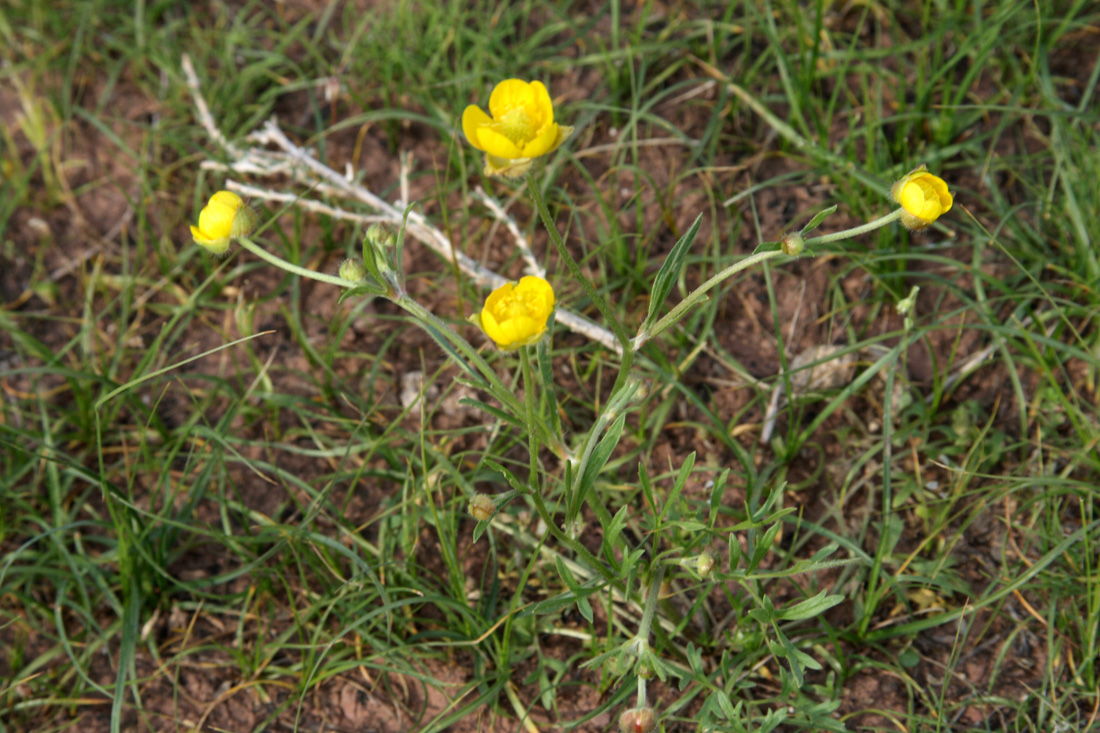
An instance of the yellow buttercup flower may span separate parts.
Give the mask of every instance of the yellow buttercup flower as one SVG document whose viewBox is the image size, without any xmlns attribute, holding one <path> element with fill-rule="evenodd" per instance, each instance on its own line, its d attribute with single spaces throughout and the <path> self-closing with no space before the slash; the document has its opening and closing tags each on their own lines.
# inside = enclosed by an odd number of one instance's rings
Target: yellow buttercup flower
<svg viewBox="0 0 1100 733">
<path fill-rule="evenodd" d="M 891 198 L 905 209 L 901 216 L 902 223 L 909 229 L 918 230 L 925 228 L 951 209 L 954 200 L 944 180 L 927 171 L 923 165 L 909 173 L 891 187 Z"/>
<path fill-rule="evenodd" d="M 247 236 L 255 229 L 255 215 L 237 194 L 223 190 L 214 194 L 200 213 L 198 226 L 190 226 L 190 231 L 195 242 L 215 255 L 226 254 L 231 237 Z"/>
<path fill-rule="evenodd" d="M 480 314 L 480 327 L 503 350 L 510 351 L 537 342 L 547 330 L 547 323 L 555 304 L 554 292 L 551 285 L 543 277 L 525 276 L 516 284 L 508 283 L 494 290 L 488 297 Z"/>
<path fill-rule="evenodd" d="M 486 153 L 485 174 L 517 178 L 530 168 L 533 159 L 547 154 L 558 148 L 573 132 L 572 127 L 558 125 L 554 120 L 554 111 L 548 89 L 539 81 L 527 82 L 517 79 L 508 79 L 497 84 L 490 97 L 488 115 L 478 105 L 469 105 L 464 112 L 462 122 L 464 134 L 472 146 Z"/>
</svg>

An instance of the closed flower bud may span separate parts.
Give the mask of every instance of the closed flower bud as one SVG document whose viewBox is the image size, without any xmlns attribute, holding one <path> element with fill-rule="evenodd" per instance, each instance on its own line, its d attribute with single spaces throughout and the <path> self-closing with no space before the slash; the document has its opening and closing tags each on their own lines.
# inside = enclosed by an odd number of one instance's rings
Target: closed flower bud
<svg viewBox="0 0 1100 733">
<path fill-rule="evenodd" d="M 895 202 L 901 205 L 904 210 L 900 217 L 903 224 L 911 230 L 918 231 L 930 225 L 952 208 L 953 199 L 944 180 L 931 173 L 923 165 L 909 173 L 895 183 L 891 189 L 891 196 Z"/>
<path fill-rule="evenodd" d="M 367 276 L 367 272 L 363 261 L 359 258 L 348 258 L 340 265 L 339 272 L 339 277 L 350 282 L 358 282 L 364 280 Z"/>
<path fill-rule="evenodd" d="M 803 237 L 797 233 L 790 233 L 784 237 L 781 243 L 781 247 L 783 252 L 788 255 L 797 257 L 803 252 L 805 245 Z"/>
<path fill-rule="evenodd" d="M 715 565 L 715 558 L 710 552 L 704 552 L 697 557 L 696 562 L 696 569 L 701 577 L 706 578 L 711 574 Z"/>
<path fill-rule="evenodd" d="M 247 236 L 256 228 L 256 215 L 237 194 L 223 190 L 214 194 L 200 213 L 198 227 L 191 225 L 190 230 L 195 242 L 215 255 L 223 255 L 227 252 L 231 238 Z"/>
<path fill-rule="evenodd" d="M 481 493 L 477 493 L 469 502 L 468 511 L 477 521 L 487 521 L 491 519 L 495 512 L 495 504 L 491 497 Z"/>
<path fill-rule="evenodd" d="M 655 730 L 657 721 L 654 709 L 646 707 L 640 708 L 629 709 L 621 714 L 619 724 L 621 733 L 650 733 Z"/>
<path fill-rule="evenodd" d="M 366 233 L 367 242 L 376 247 L 383 248 L 393 247 L 396 242 L 396 236 L 391 228 L 383 223 L 374 223 L 368 229 Z"/>
</svg>

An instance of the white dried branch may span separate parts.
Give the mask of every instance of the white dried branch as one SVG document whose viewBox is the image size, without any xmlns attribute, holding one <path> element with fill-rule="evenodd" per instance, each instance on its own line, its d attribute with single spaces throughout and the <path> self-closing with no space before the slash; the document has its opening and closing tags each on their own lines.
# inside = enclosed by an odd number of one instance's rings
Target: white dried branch
<svg viewBox="0 0 1100 733">
<path fill-rule="evenodd" d="M 240 149 L 228 141 L 215 123 L 200 89 L 198 77 L 188 54 L 182 54 L 181 65 L 185 75 L 188 87 L 194 100 L 199 120 L 211 138 L 231 156 L 238 158 L 242 155 Z"/>
<path fill-rule="evenodd" d="M 390 217 L 382 215 L 367 215 L 349 211 L 312 200 L 304 198 L 296 194 L 281 192 L 241 183 L 231 179 L 226 182 L 227 189 L 254 200 L 263 200 L 295 205 L 305 210 L 324 215 L 334 219 L 368 225 L 375 223 L 387 223 L 392 221 Z"/>
<path fill-rule="evenodd" d="M 515 244 L 527 264 L 526 270 L 529 274 L 545 278 L 545 271 L 538 262 L 526 238 L 515 221 L 496 200 L 486 193 L 479 185 L 473 192 L 473 196 L 482 202 L 489 210 L 510 232 L 515 240 Z"/>
<path fill-rule="evenodd" d="M 448 237 L 419 212 L 410 209 L 406 221 L 403 212 L 351 178 L 340 174 L 314 157 L 311 152 L 298 146 L 289 139 L 273 118 L 246 138 L 252 145 L 274 145 L 277 151 L 254 147 L 243 150 L 229 141 L 219 130 L 202 95 L 197 76 L 189 58 L 185 54 L 181 62 L 200 122 L 209 136 L 233 160 L 229 162 L 205 161 L 202 168 L 230 173 L 263 176 L 286 176 L 318 193 L 356 200 L 377 212 L 376 216 L 359 215 L 336 207 L 329 207 L 301 196 L 254 188 L 232 181 L 226 185 L 240 192 L 260 198 L 288 203 L 341 219 L 352 221 L 381 221 L 399 225 L 405 220 L 407 233 L 456 266 L 482 288 L 497 288 L 509 280 L 486 268 L 453 247 Z M 621 346 L 610 331 L 571 311 L 560 309 L 556 312 L 556 322 L 620 354 Z M 506 217 L 503 222 L 512 229 Z"/>
</svg>

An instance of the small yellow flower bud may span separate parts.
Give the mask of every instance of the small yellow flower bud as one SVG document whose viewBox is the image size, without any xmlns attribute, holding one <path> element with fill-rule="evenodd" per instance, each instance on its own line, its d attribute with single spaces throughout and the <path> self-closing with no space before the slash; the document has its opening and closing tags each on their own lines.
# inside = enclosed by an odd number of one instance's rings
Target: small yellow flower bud
<svg viewBox="0 0 1100 733">
<path fill-rule="evenodd" d="M 706 578 L 711 574 L 715 565 L 715 558 L 710 552 L 704 552 L 697 557 L 696 562 L 696 569 L 701 577 Z"/>
<path fill-rule="evenodd" d="M 953 200 L 946 183 L 936 175 L 928 172 L 923 164 L 898 180 L 891 188 L 891 196 L 894 201 L 902 206 L 901 222 L 910 230 L 918 231 L 930 225 L 952 208 Z"/>
<path fill-rule="evenodd" d="M 639 708 L 629 709 L 623 712 L 620 718 L 619 724 L 621 733 L 650 733 L 655 730 L 657 721 L 655 711 L 651 708 L 645 707 Z"/>
<path fill-rule="evenodd" d="M 195 242 L 215 255 L 224 255 L 228 250 L 230 238 L 248 236 L 256 228 L 256 215 L 237 194 L 223 190 L 214 194 L 200 213 L 198 227 L 191 225 L 190 230 Z"/>
<path fill-rule="evenodd" d="M 340 266 L 338 273 L 339 277 L 350 282 L 358 282 L 367 278 L 367 272 L 363 261 L 359 258 L 348 258 Z"/>
<path fill-rule="evenodd" d="M 798 233 L 790 233 L 784 237 L 781 243 L 781 247 L 783 252 L 788 255 L 797 257 L 803 252 L 805 245 L 803 237 Z"/>
<path fill-rule="evenodd" d="M 495 512 L 495 504 L 490 496 L 478 493 L 469 501 L 468 512 L 479 521 L 487 521 L 491 519 Z"/>
</svg>

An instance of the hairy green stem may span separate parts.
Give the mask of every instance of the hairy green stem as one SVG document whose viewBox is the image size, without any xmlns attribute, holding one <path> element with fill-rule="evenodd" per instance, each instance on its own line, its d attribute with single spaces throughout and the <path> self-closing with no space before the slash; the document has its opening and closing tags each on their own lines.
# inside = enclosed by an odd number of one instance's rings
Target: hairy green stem
<svg viewBox="0 0 1100 733">
<path fill-rule="evenodd" d="M 295 265 L 267 251 L 246 237 L 238 237 L 237 240 L 245 249 L 279 268 L 296 275 L 345 288 L 352 288 L 359 284 L 336 276 L 324 274 Z"/>
<path fill-rule="evenodd" d="M 568 547 L 581 558 L 608 583 L 614 585 L 618 580 L 617 576 L 602 563 L 576 539 L 569 536 L 558 526 L 538 491 L 532 491 L 531 495 L 537 511 L 550 532 L 559 542 Z"/>
<path fill-rule="evenodd" d="M 529 448 L 529 473 L 528 484 L 534 492 L 538 491 L 537 475 L 539 442 L 538 441 L 538 423 L 536 417 L 537 392 L 531 369 L 529 351 L 530 347 L 521 347 L 521 357 L 527 424 Z"/>
<path fill-rule="evenodd" d="M 465 339 L 456 332 L 444 321 L 407 294 L 401 294 L 391 300 L 397 305 L 420 321 L 431 325 L 462 353 L 462 355 L 475 365 L 478 370 L 491 386 L 493 395 L 498 399 L 518 418 L 525 414 L 525 409 L 511 389 L 505 386 L 496 373 L 475 348 Z"/>
<path fill-rule="evenodd" d="M 702 299 L 708 291 L 724 280 L 741 271 L 759 263 L 781 256 L 787 256 L 780 250 L 775 250 L 752 255 L 729 266 L 713 276 L 694 290 L 663 317 L 646 333 L 640 334 L 635 339 L 634 349 L 639 349 L 644 343 L 658 335 L 676 323 L 685 313 Z"/>
<path fill-rule="evenodd" d="M 905 211 L 902 207 L 890 213 L 865 224 L 846 230 L 816 237 L 805 240 L 805 245 L 809 246 L 828 243 L 850 239 L 886 225 L 900 218 Z"/>
</svg>

